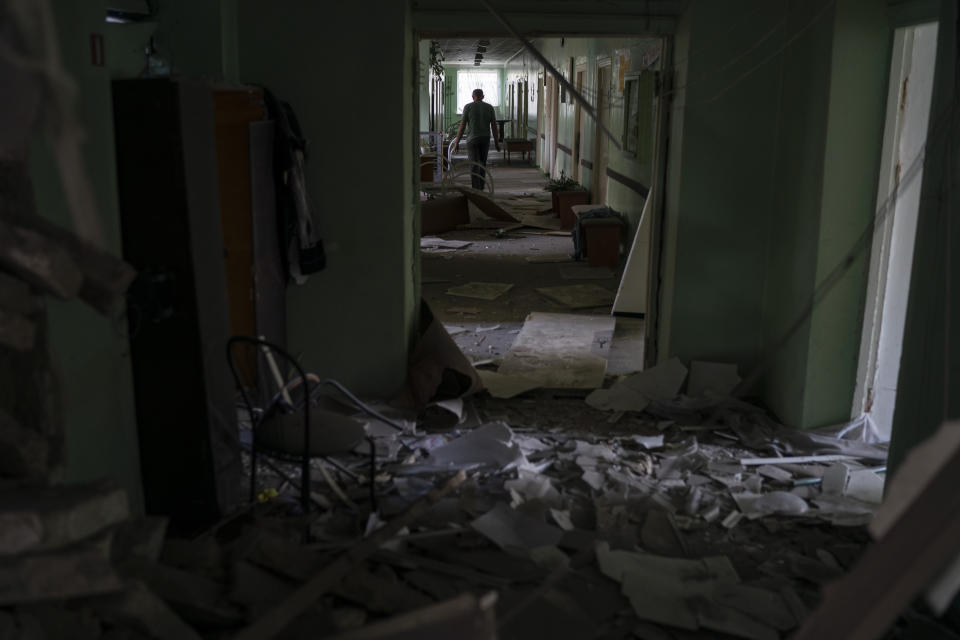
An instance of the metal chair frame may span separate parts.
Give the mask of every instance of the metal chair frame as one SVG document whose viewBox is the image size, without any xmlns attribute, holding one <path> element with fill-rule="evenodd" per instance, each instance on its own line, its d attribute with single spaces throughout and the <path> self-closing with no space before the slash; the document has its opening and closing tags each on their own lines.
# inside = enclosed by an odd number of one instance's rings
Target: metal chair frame
<svg viewBox="0 0 960 640">
<path fill-rule="evenodd" d="M 250 449 L 250 503 L 256 499 L 257 459 L 259 453 L 286 462 L 299 462 L 301 466 L 300 495 L 301 508 L 305 514 L 310 510 L 310 458 L 317 457 L 323 460 L 328 460 L 327 456 L 311 456 L 310 451 L 310 407 L 312 394 L 310 385 L 311 377 L 291 354 L 278 345 L 261 338 L 238 335 L 230 338 L 227 343 L 227 360 L 236 385 L 240 392 L 251 423 L 252 435 Z M 282 399 L 282 393 L 278 393 L 262 411 L 258 420 L 253 403 L 237 369 L 234 345 L 240 343 L 250 344 L 260 349 L 266 348 L 281 356 L 293 366 L 297 373 L 297 378 L 303 386 L 303 407 L 304 427 L 303 454 L 294 454 L 258 446 L 256 432 L 258 427 Z M 372 508 L 376 511 L 376 494 L 375 490 L 376 458 L 375 444 L 369 434 L 366 438 L 370 448 L 369 468 L 369 480 Z M 289 408 L 294 411 L 299 410 L 298 406 Z M 318 385 L 324 383 L 317 378 Z"/>
</svg>

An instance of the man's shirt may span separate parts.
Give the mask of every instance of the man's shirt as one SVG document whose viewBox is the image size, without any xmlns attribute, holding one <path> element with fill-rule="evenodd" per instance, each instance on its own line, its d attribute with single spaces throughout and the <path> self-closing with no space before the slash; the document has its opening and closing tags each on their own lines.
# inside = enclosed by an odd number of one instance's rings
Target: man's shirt
<svg viewBox="0 0 960 640">
<path fill-rule="evenodd" d="M 491 125 L 496 119 L 495 109 L 489 104 L 481 101 L 479 102 L 472 102 L 464 107 L 463 112 L 463 118 L 467 124 L 468 134 L 467 139 L 468 141 L 480 138 L 489 139 Z"/>
</svg>

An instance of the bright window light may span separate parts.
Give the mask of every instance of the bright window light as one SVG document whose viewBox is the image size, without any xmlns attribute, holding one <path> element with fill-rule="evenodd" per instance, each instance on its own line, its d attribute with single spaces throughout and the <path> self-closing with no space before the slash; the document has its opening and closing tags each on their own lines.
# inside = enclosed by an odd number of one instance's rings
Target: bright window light
<svg viewBox="0 0 960 640">
<path fill-rule="evenodd" d="M 472 92 L 478 88 L 484 92 L 484 101 L 493 106 L 500 106 L 500 87 L 499 72 L 495 70 L 457 70 L 457 113 L 461 114 L 464 106 L 472 101 Z"/>
</svg>

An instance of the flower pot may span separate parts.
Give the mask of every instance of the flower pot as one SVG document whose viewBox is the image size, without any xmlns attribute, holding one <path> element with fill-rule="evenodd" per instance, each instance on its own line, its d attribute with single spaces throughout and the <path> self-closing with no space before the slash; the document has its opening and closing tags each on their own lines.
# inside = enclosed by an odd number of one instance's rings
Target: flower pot
<svg viewBox="0 0 960 640">
<path fill-rule="evenodd" d="M 571 207 L 589 203 L 590 197 L 589 191 L 583 190 L 571 190 L 567 191 L 552 191 L 552 200 L 553 210 L 559 215 L 562 229 L 572 229 L 575 221 L 575 217 Z"/>
</svg>

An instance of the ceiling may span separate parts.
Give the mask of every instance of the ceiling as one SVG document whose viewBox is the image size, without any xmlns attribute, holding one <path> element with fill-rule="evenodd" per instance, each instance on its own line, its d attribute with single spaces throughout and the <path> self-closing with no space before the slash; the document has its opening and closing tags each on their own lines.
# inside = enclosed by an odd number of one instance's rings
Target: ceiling
<svg viewBox="0 0 960 640">
<path fill-rule="evenodd" d="M 458 64 L 473 64 L 478 50 L 478 43 L 487 43 L 480 66 L 502 64 L 521 49 L 522 45 L 518 40 L 510 38 L 485 38 L 453 39 L 437 39 L 444 54 L 444 63 L 453 65 Z"/>
</svg>

